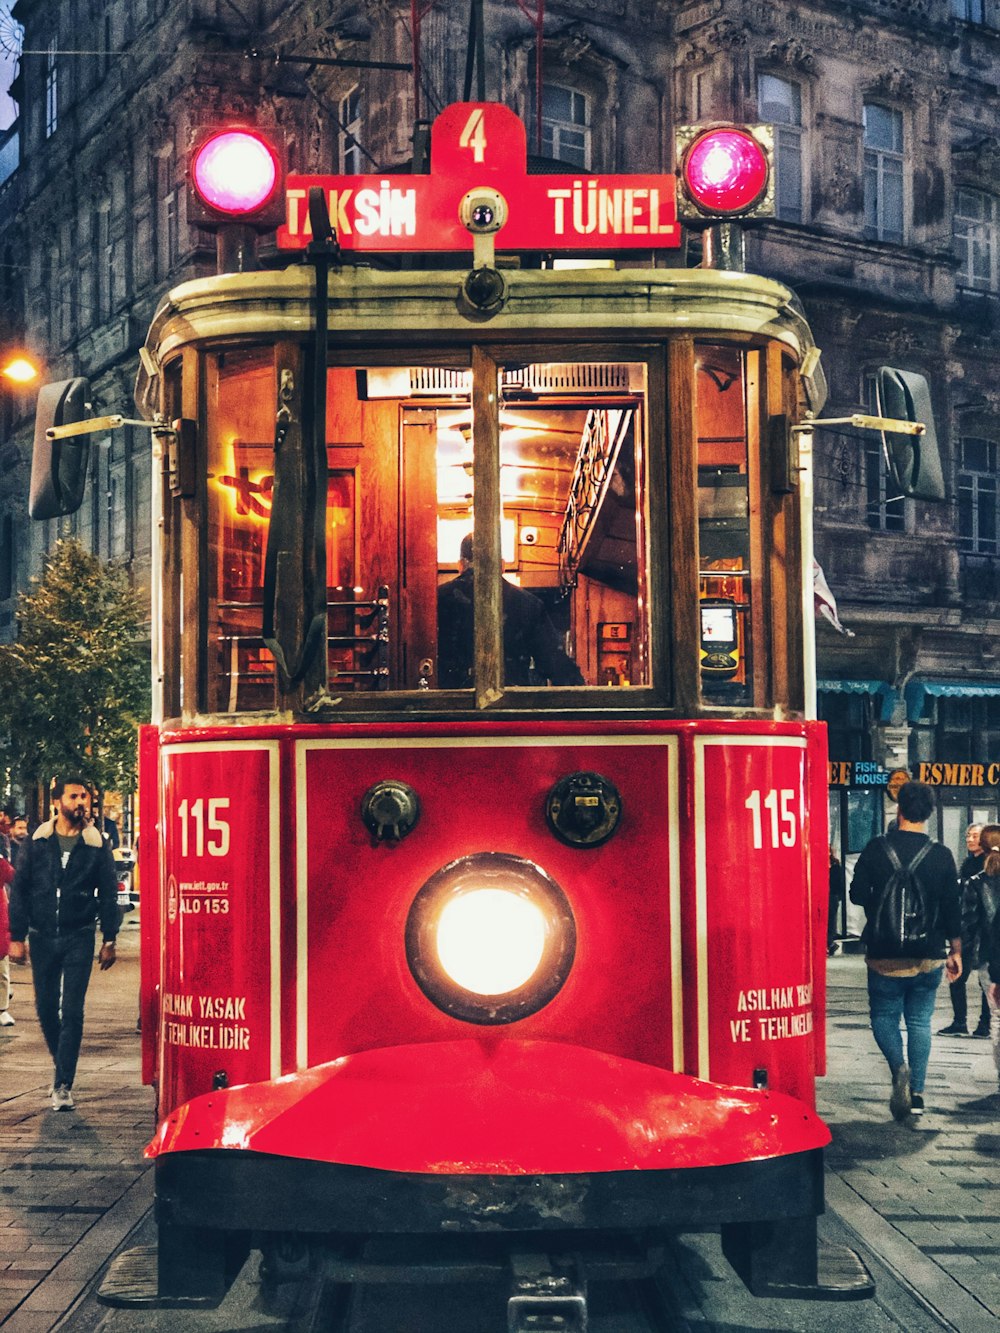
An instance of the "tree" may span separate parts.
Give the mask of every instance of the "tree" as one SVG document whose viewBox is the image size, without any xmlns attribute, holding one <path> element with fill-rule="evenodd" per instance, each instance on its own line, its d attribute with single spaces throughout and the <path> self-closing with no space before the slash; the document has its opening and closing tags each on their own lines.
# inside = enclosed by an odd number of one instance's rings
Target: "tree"
<svg viewBox="0 0 1000 1333">
<path fill-rule="evenodd" d="M 149 719 L 150 669 L 143 600 L 130 586 L 126 570 L 89 554 L 76 539 L 57 541 L 33 590 L 18 597 L 18 640 L 0 647 L 0 693 L 6 718 L 9 766 L 25 790 L 46 788 L 54 775 L 83 774 L 103 790 L 129 791 L 135 786 L 138 724 Z"/>
</svg>

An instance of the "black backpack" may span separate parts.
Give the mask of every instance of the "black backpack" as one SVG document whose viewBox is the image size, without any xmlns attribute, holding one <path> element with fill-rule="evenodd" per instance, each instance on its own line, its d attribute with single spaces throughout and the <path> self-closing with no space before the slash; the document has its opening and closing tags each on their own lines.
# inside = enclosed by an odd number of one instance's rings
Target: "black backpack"
<svg viewBox="0 0 1000 1333">
<path fill-rule="evenodd" d="M 878 839 L 889 860 L 892 870 L 877 900 L 870 911 L 865 935 L 867 957 L 879 959 L 898 958 L 929 958 L 938 956 L 941 947 L 936 926 L 936 902 L 929 901 L 914 872 L 934 844 L 929 841 L 921 846 L 907 865 L 902 864 L 894 848 L 885 837 Z"/>
</svg>

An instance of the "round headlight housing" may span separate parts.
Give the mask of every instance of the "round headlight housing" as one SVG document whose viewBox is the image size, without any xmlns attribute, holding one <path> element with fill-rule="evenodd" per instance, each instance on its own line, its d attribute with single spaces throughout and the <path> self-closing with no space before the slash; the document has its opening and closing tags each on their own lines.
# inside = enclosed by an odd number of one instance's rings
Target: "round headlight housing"
<svg viewBox="0 0 1000 1333">
<path fill-rule="evenodd" d="M 436 871 L 416 893 L 406 926 L 406 958 L 417 985 L 435 1006 L 457 1019 L 483 1025 L 508 1024 L 537 1012 L 558 993 L 572 969 L 576 945 L 575 919 L 563 890 L 544 870 L 528 860 L 504 853 L 483 852 L 456 860 Z"/>
</svg>

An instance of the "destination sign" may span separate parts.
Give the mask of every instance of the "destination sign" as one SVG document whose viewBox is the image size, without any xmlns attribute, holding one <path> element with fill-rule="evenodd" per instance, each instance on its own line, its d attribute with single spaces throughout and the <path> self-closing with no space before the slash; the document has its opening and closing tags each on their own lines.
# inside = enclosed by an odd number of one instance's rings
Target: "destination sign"
<svg viewBox="0 0 1000 1333">
<path fill-rule="evenodd" d="M 523 123 L 508 107 L 493 103 L 457 103 L 445 109 L 432 125 L 429 175 L 288 175 L 285 186 L 286 218 L 276 235 L 280 248 L 304 249 L 312 239 L 307 207 L 309 190 L 318 186 L 326 196 L 330 219 L 342 249 L 386 252 L 470 250 L 475 232 L 460 219 L 461 202 L 473 192 L 487 200 L 499 194 L 505 219 L 495 232 L 498 250 L 578 250 L 674 248 L 680 245 L 681 232 L 676 213 L 676 183 L 673 174 L 627 175 L 528 175 L 526 137 Z"/>
</svg>

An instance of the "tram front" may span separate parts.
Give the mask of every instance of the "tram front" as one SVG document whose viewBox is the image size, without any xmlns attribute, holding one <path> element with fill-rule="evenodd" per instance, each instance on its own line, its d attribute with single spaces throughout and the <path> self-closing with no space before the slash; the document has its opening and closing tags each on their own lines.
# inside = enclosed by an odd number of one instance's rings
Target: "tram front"
<svg viewBox="0 0 1000 1333">
<path fill-rule="evenodd" d="M 849 1297 L 872 1291 L 860 1267 L 820 1272 L 815 1239 L 827 1129 L 814 1113 L 814 1078 L 823 1072 L 826 848 L 826 736 L 813 718 L 809 434 L 797 426 L 825 397 L 818 356 L 796 300 L 781 284 L 729 269 L 537 269 L 497 263 L 493 246 L 528 247 L 510 179 L 524 131 L 506 108 L 462 103 L 435 123 L 431 175 L 406 204 L 384 183 L 322 181 L 322 203 L 356 231 L 363 215 L 391 250 L 424 203 L 443 238 L 475 235 L 472 269 L 380 271 L 352 262 L 323 237 L 325 209 L 301 182 L 290 182 L 286 240 L 310 244 L 304 266 L 204 279 L 173 290 L 154 317 L 137 398 L 157 424 L 157 721 L 142 734 L 142 840 L 144 1073 L 160 1095 L 157 1138 L 158 1300 L 219 1300 L 235 1262 L 258 1245 L 275 1271 L 291 1237 L 330 1257 L 369 1237 L 464 1237 L 468 1257 L 526 1246 L 557 1254 L 628 1238 L 650 1252 L 665 1229 L 720 1224 L 726 1253 L 754 1292 Z M 546 216 L 591 249 L 602 227 L 616 250 L 677 236 L 671 177 L 544 181 Z"/>
</svg>

